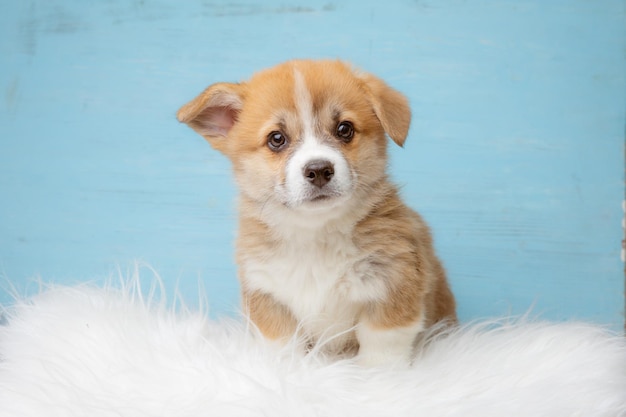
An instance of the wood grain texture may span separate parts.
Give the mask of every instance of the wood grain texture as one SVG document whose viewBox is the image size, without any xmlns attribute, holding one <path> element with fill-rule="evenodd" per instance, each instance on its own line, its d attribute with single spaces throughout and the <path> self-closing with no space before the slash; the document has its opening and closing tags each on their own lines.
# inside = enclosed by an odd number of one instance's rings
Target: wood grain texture
<svg viewBox="0 0 626 417">
<path fill-rule="evenodd" d="M 168 289 L 178 285 L 186 299 L 194 298 L 199 279 L 203 283 L 214 313 L 237 311 L 238 291 L 232 254 L 235 222 L 233 185 L 227 161 L 187 128 L 175 121 L 174 112 L 211 82 L 247 79 L 254 71 L 295 57 L 338 57 L 378 75 L 409 96 L 415 117 L 405 149 L 392 147 L 391 171 L 408 203 L 429 221 L 458 300 L 461 319 L 533 311 L 551 319 L 582 318 L 622 327 L 624 310 L 624 279 L 620 253 L 624 168 L 624 145 L 626 73 L 625 6 L 621 0 L 505 1 L 285 1 L 106 1 L 34 0 L 5 2 L 0 7 L 0 272 L 21 293 L 32 289 L 31 278 L 38 274 L 46 281 L 69 283 L 107 276 L 115 267 L 139 258 L 153 265 L 163 276 Z"/>
</svg>

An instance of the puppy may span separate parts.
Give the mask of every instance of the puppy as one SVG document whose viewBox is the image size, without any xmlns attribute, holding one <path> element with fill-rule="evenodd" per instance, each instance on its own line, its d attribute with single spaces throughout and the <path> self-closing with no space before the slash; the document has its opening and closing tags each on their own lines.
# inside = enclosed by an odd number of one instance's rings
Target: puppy
<svg viewBox="0 0 626 417">
<path fill-rule="evenodd" d="M 404 204 L 386 174 L 387 136 L 402 147 L 409 129 L 410 111 L 407 99 L 374 76 L 356 72 L 340 61 L 315 61 L 299 60 L 285 63 L 256 74 L 246 83 L 215 83 L 178 111 L 178 120 L 187 124 L 231 160 L 239 190 L 239 233 L 236 246 L 236 256 L 245 312 L 267 338 L 284 343 L 299 331 L 313 344 L 320 343 L 323 349 L 336 354 L 358 354 L 357 361 L 367 366 L 410 360 L 416 338 L 423 330 L 440 321 L 456 322 L 455 301 L 447 283 L 444 270 L 434 251 L 429 230 L 420 216 Z"/>
</svg>

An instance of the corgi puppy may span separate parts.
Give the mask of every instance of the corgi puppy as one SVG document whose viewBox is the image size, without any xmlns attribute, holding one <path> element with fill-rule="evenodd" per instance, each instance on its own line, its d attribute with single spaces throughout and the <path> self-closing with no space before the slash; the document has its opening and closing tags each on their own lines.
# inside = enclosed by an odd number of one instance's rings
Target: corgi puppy
<svg viewBox="0 0 626 417">
<path fill-rule="evenodd" d="M 435 254 L 429 229 L 420 216 L 403 203 L 386 173 L 388 137 L 402 147 L 408 133 L 411 115 L 407 99 L 375 76 L 355 71 L 340 61 L 295 60 L 258 73 L 247 82 L 213 84 L 178 111 L 178 120 L 187 124 L 230 159 L 239 189 L 239 225 L 236 252 L 244 311 L 266 338 L 285 343 L 297 333 L 328 352 L 345 355 L 357 354 L 359 363 L 370 366 L 399 361 L 410 362 L 417 336 L 428 327 L 440 321 L 456 322 L 455 303 L 442 266 Z"/>
</svg>

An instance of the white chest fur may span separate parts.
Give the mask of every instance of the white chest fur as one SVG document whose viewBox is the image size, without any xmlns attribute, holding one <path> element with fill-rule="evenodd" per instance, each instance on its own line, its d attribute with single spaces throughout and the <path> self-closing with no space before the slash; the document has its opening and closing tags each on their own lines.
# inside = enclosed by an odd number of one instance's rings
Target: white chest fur
<svg viewBox="0 0 626 417">
<path fill-rule="evenodd" d="M 352 240 L 351 234 L 337 231 L 314 232 L 302 229 L 301 233 L 290 234 L 291 238 L 283 240 L 272 248 L 272 253 L 263 259 L 248 259 L 243 266 L 246 283 L 250 289 L 256 289 L 270 294 L 276 299 L 288 307 L 308 335 L 318 340 L 324 340 L 351 329 L 356 323 L 360 310 L 365 302 L 380 299 L 385 296 L 386 289 L 383 281 L 370 266 L 370 259 L 358 249 Z M 341 337 L 335 340 L 340 343 Z"/>
</svg>

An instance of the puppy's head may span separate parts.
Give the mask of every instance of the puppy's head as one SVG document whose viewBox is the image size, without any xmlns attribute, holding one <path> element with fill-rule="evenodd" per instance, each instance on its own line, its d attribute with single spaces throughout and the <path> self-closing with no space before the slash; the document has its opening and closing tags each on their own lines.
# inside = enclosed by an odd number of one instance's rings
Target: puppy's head
<svg viewBox="0 0 626 417">
<path fill-rule="evenodd" d="M 178 120 L 189 125 L 232 161 L 236 178 L 242 193 L 249 199 L 266 207 L 283 207 L 291 211 L 334 211 L 357 193 L 365 193 L 385 177 L 386 155 L 386 134 L 398 145 L 403 145 L 409 128 L 410 112 L 406 98 L 372 75 L 357 73 L 339 61 L 291 61 L 257 74 L 248 83 L 218 83 L 210 86 L 196 98 L 181 108 L 178 113 Z"/>
</svg>

